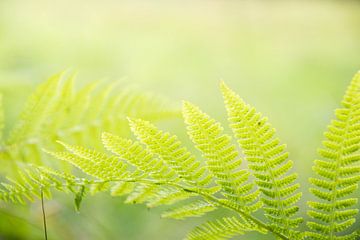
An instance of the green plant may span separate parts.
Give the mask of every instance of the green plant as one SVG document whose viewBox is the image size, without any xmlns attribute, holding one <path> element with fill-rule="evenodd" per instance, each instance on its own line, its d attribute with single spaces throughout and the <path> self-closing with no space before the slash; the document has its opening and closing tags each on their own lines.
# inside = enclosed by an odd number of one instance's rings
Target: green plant
<svg viewBox="0 0 360 240">
<path fill-rule="evenodd" d="M 45 160 L 48 156 L 41 151 L 42 147 L 52 148 L 57 146 L 56 141 L 60 140 L 75 144 L 99 147 L 99 139 L 102 131 L 111 131 L 123 136 L 129 136 L 129 131 L 126 118 L 130 116 L 142 118 L 154 121 L 179 116 L 178 110 L 165 100 L 161 98 L 148 93 L 144 93 L 129 88 L 119 89 L 120 82 L 101 85 L 97 82 L 93 82 L 77 90 L 74 86 L 74 74 L 63 81 L 63 73 L 52 76 L 48 81 L 43 83 L 32 93 L 19 117 L 13 126 L 8 127 L 8 133 L 4 133 L 4 117 L 2 112 L 0 117 L 1 121 L 0 127 L 1 133 L 1 161 L 14 163 L 19 162 L 42 164 L 50 164 Z"/>
<path fill-rule="evenodd" d="M 297 174 L 292 171 L 293 162 L 289 160 L 285 145 L 281 144 L 268 120 L 246 103 L 234 92 L 221 82 L 221 89 L 228 115 L 230 126 L 246 160 L 248 168 L 242 163 L 241 154 L 229 135 L 225 134 L 221 125 L 191 103 L 183 102 L 183 115 L 191 141 L 202 154 L 204 161 L 198 160 L 174 135 L 160 130 L 148 121 L 129 118 L 130 126 L 137 140 L 131 140 L 108 133 L 102 133 L 102 142 L 108 153 L 59 142 L 67 151 L 45 151 L 56 158 L 70 163 L 80 169 L 90 177 L 78 177 L 43 167 L 30 167 L 23 172 L 21 180 L 5 187 L 0 196 L 4 200 L 23 202 L 25 198 L 32 200 L 34 195 L 44 192 L 49 193 L 54 187 L 62 191 L 69 190 L 75 194 L 75 202 L 78 209 L 85 193 L 110 190 L 113 196 L 127 195 L 126 203 L 145 203 L 149 208 L 161 205 L 173 205 L 170 209 L 164 213 L 163 217 L 181 219 L 202 215 L 220 208 L 230 209 L 233 215 L 207 222 L 197 227 L 187 235 L 186 239 L 224 239 L 254 231 L 264 234 L 272 234 L 279 239 L 317 239 L 321 240 L 348 239 L 356 240 L 360 233 L 355 219 L 358 214 L 357 204 L 358 198 L 354 193 L 358 187 L 360 168 L 359 164 L 360 130 L 360 73 L 357 73 L 344 96 L 341 109 L 336 110 L 336 119 L 331 122 L 325 135 L 324 147 L 318 151 L 323 160 L 315 160 L 313 169 L 318 177 L 309 179 L 312 186 L 310 190 L 316 200 L 307 202 L 310 208 L 308 214 L 311 219 L 306 221 L 309 230 L 303 230 L 299 225 L 305 221 L 298 214 L 299 209 L 298 202 L 302 196 L 297 181 Z"/>
<path fill-rule="evenodd" d="M 110 131 L 122 136 L 129 136 L 130 132 L 126 117 L 130 116 L 143 118 L 153 121 L 165 120 L 179 116 L 181 112 L 168 101 L 158 96 L 140 91 L 133 88 L 125 87 L 119 82 L 110 83 L 92 82 L 77 90 L 74 75 L 64 78 L 64 73 L 60 73 L 53 76 L 39 86 L 30 96 L 19 116 L 14 122 L 6 121 L 7 116 L 3 114 L 3 107 L 9 107 L 5 105 L 0 107 L 0 173 L 1 181 L 5 181 L 4 176 L 15 181 L 21 182 L 23 171 L 29 164 L 47 166 L 65 171 L 70 171 L 69 165 L 54 160 L 41 150 L 45 148 L 60 149 L 56 141 L 61 140 L 70 143 L 101 148 L 100 136 L 102 131 Z M 16 219 L 16 212 L 10 208 L 1 209 L 1 213 L 11 217 L 7 220 L 0 219 L 0 233 L 2 237 L 6 228 L 11 227 L 11 220 Z M 11 188 L 9 184 L 3 183 L 4 188 Z M 12 234 L 25 234 L 23 230 Z M 30 193 L 34 189 L 29 187 L 26 192 Z M 23 226 L 17 227 L 26 227 L 26 222 L 22 221 Z M 43 192 L 37 192 L 39 198 Z M 29 171 L 34 171 L 30 166 Z M 37 176 L 36 171 L 32 176 Z M 34 184 L 35 188 L 39 186 Z"/>
</svg>

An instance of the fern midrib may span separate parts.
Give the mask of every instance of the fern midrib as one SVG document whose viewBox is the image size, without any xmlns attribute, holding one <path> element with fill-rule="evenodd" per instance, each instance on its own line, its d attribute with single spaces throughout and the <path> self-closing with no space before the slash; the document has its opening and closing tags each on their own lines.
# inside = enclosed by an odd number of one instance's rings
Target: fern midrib
<svg viewBox="0 0 360 240">
<path fill-rule="evenodd" d="M 156 185 L 163 185 L 170 186 L 189 192 L 197 194 L 214 203 L 219 206 L 225 207 L 238 213 L 247 219 L 256 224 L 260 227 L 272 233 L 281 239 L 286 240 L 290 240 L 288 237 L 276 231 L 260 220 L 255 217 L 228 203 L 221 201 L 221 199 L 215 197 L 207 193 L 195 188 L 186 187 L 174 182 L 159 181 L 155 181 L 151 179 L 128 179 L 115 179 L 99 180 L 95 180 L 91 183 L 96 183 L 119 182 L 125 182 L 140 183 Z M 89 180 L 84 179 L 79 185 L 85 184 Z"/>
<path fill-rule="evenodd" d="M 254 223 L 260 227 L 272 233 L 282 240 L 290 240 L 288 237 L 276 231 L 260 220 L 250 214 L 247 213 L 242 210 L 241 209 L 221 200 L 221 199 L 215 197 L 199 189 L 186 187 L 174 182 L 160 181 L 155 181 L 151 179 L 139 179 L 135 178 L 121 179 L 92 180 L 80 178 L 71 183 L 64 183 L 61 185 L 62 187 L 77 186 L 82 186 L 90 184 L 103 184 L 113 182 L 124 182 L 139 183 L 155 185 L 161 185 L 170 186 L 189 192 L 194 193 L 214 203 L 215 205 L 224 207 L 234 211 L 238 213 L 249 221 Z M 39 183 L 40 188 L 44 188 L 59 187 L 55 183 L 51 183 L 47 185 L 42 184 L 44 183 Z M 24 192 L 28 192 L 30 196 L 30 194 L 34 194 L 34 191 L 23 191 Z M 17 192 L 17 194 L 21 194 L 22 190 L 21 192 Z M 24 190 L 29 190 L 25 188 Z"/>
<path fill-rule="evenodd" d="M 353 104 L 351 108 L 349 108 L 349 113 L 345 121 L 344 133 L 341 138 L 340 147 L 338 151 L 339 155 L 339 156 L 335 161 L 335 179 L 332 181 L 336 183 L 332 191 L 331 206 L 330 222 L 331 220 L 330 228 L 330 232 L 329 234 L 330 240 L 334 240 L 336 237 L 336 233 L 334 233 L 335 221 L 335 216 L 336 212 L 334 208 L 335 208 L 335 204 L 337 199 L 336 197 L 337 189 L 338 184 L 337 184 L 339 177 L 339 168 L 341 167 L 340 163 L 343 157 L 344 142 L 349 126 L 349 122 L 352 118 L 353 112 Z"/>
<path fill-rule="evenodd" d="M 226 166 L 225 171 L 226 180 L 229 182 L 230 179 L 230 184 L 232 189 L 234 190 L 237 195 L 238 193 L 236 186 L 237 185 L 234 185 L 235 180 L 236 180 L 233 176 L 231 171 L 227 168 L 229 166 Z M 216 141 L 211 137 L 210 138 L 210 134 L 206 131 L 203 131 L 204 136 L 205 134 L 206 139 L 211 139 L 211 146 L 215 146 L 216 145 Z M 215 151 L 217 156 L 222 156 L 220 150 L 216 149 Z M 199 123 L 201 127 L 201 129 L 206 129 L 206 126 L 201 123 L 203 122 L 199 121 Z M 240 202 L 241 204 L 245 206 L 245 203 L 241 201 Z M 228 161 L 226 161 L 226 164 L 228 164 Z M 237 196 L 237 200 L 241 200 L 238 198 Z M 229 140 L 230 144 L 232 143 Z"/>
<path fill-rule="evenodd" d="M 275 178 L 272 169 L 269 165 L 267 157 L 263 154 L 261 153 L 265 153 L 265 149 L 263 148 L 263 144 L 260 142 L 259 142 L 258 138 L 254 137 L 252 137 L 254 141 L 257 145 L 257 151 L 261 150 L 260 151 L 262 158 L 264 161 L 266 165 L 266 170 L 269 174 L 271 178 L 270 179 L 272 186 L 274 186 L 275 194 L 275 198 L 278 202 L 280 206 L 280 208 L 281 218 L 285 221 L 286 225 L 285 226 L 289 225 L 288 224 L 288 220 L 284 212 L 284 208 L 282 200 L 278 193 L 279 193 L 279 189 L 275 181 Z M 251 129 L 251 136 L 257 135 L 256 133 L 256 129 L 251 125 L 247 124 L 248 129 Z"/>
</svg>

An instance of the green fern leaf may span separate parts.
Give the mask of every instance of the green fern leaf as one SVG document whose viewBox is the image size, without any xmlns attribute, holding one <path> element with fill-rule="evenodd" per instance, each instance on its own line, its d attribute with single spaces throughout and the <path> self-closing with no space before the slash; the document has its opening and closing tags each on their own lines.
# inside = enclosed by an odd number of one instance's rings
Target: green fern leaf
<svg viewBox="0 0 360 240">
<path fill-rule="evenodd" d="M 95 183 L 90 185 L 89 193 L 92 195 L 94 195 L 100 192 L 105 192 L 111 189 L 111 186 L 109 182 L 101 182 L 99 183 Z"/>
<path fill-rule="evenodd" d="M 125 201 L 125 203 L 138 204 L 140 204 L 150 200 L 154 197 L 156 192 L 159 190 L 159 186 L 148 184 L 139 184 L 135 187 L 134 191 L 129 194 Z"/>
<path fill-rule="evenodd" d="M 146 203 L 147 207 L 152 208 L 163 205 L 171 205 L 183 200 L 188 199 L 193 196 L 196 196 L 196 194 L 179 189 L 166 187 L 163 187 L 157 191 L 155 195 L 151 200 Z"/>
<path fill-rule="evenodd" d="M 18 172 L 19 178 L 9 178 L 8 183 L 3 183 L 0 192 L 0 199 L 11 202 L 26 203 L 44 195 L 49 198 L 53 188 L 75 194 L 75 204 L 78 209 L 86 194 L 109 190 L 112 196 L 127 195 L 125 203 L 144 203 L 149 208 L 165 205 L 172 206 L 161 216 L 170 218 L 181 219 L 200 216 L 218 209 L 225 208 L 236 213 L 234 217 L 226 217 L 211 221 L 197 227 L 187 235 L 187 239 L 226 239 L 252 231 L 263 233 L 271 232 L 278 239 L 287 240 L 291 239 L 354 240 L 358 238 L 360 233 L 354 226 L 358 212 L 356 206 L 359 198 L 351 195 L 358 189 L 360 166 L 359 150 L 360 112 L 360 72 L 352 82 L 342 102 L 343 108 L 336 111 L 336 120 L 332 121 L 325 136 L 324 147 L 318 151 L 322 159 L 315 160 L 313 170 L 318 176 L 309 180 L 313 187 L 309 190 L 318 200 L 308 202 L 310 209 L 307 214 L 313 219 L 307 222 L 310 232 L 300 231 L 299 225 L 303 219 L 295 216 L 300 208 L 296 205 L 302 194 L 298 192 L 297 175 L 291 172 L 293 162 L 289 160 L 286 148 L 275 135 L 275 131 L 263 116 L 244 101 L 224 84 L 221 85 L 231 129 L 245 156 L 250 171 L 244 168 L 240 155 L 230 136 L 224 133 L 223 127 L 197 107 L 187 102 L 183 103 L 183 117 L 187 126 L 187 133 L 197 149 L 201 151 L 204 161 L 198 159 L 184 147 L 177 137 L 162 131 L 146 120 L 131 118 L 129 122 L 137 141 L 130 140 L 107 133 L 103 133 L 101 139 L 105 148 L 109 153 L 102 152 L 60 142 L 66 151 L 47 152 L 53 156 L 79 168 L 92 178 L 79 178 L 67 173 L 49 168 L 32 166 Z M 151 118 L 146 109 L 148 97 L 138 97 L 134 94 L 126 91 L 116 96 L 110 95 L 110 88 L 105 88 L 94 94 L 94 98 L 88 96 L 93 88 L 88 86 L 78 93 L 70 92 L 72 80 L 68 80 L 63 86 L 60 99 L 55 99 L 55 103 L 45 107 L 44 116 L 58 108 L 65 112 L 69 110 L 71 116 L 68 122 L 61 120 L 57 121 L 53 119 L 56 114 L 43 121 L 42 126 L 57 126 L 72 136 L 77 143 L 85 142 L 85 136 L 99 135 L 101 126 L 106 125 L 110 129 L 119 130 L 115 123 L 119 121 L 121 127 L 126 115 L 133 116 L 139 114 L 135 108 L 144 108 L 141 113 Z M 32 156 L 39 154 L 39 144 L 27 142 L 25 149 L 16 153 L 28 153 Z M 84 107 L 78 111 L 69 109 L 75 99 L 84 99 Z M 27 131 L 27 136 L 36 135 L 36 131 Z M 260 216 L 258 210 L 264 211 L 265 221 Z M 90 105 L 95 107 L 91 113 Z"/>
<path fill-rule="evenodd" d="M 295 173 L 289 173 L 293 165 L 293 161 L 287 160 L 288 154 L 285 150 L 285 145 L 280 144 L 279 139 L 275 137 L 275 131 L 268 122 L 266 117 L 264 117 L 252 107 L 248 105 L 235 93 L 222 82 L 221 87 L 231 127 L 247 159 L 249 166 L 257 180 L 255 180 L 262 194 L 261 199 L 265 205 L 264 209 L 265 215 L 270 221 L 273 227 L 277 232 L 292 236 L 298 234 L 293 229 L 297 228 L 298 224 L 302 222 L 302 218 L 298 218 L 292 217 L 298 212 L 298 207 L 294 205 L 301 198 L 301 193 L 295 193 L 299 187 L 299 183 L 294 183 L 297 177 Z M 292 199 L 292 201 L 287 200 Z"/>
<path fill-rule="evenodd" d="M 48 115 L 51 105 L 56 94 L 57 87 L 61 79 L 62 73 L 52 76 L 47 82 L 40 85 L 34 93 L 30 97 L 21 115 L 20 120 L 14 128 L 7 142 L 11 145 L 24 140 L 33 133 L 37 131 Z"/>
<path fill-rule="evenodd" d="M 104 180 L 112 179 L 113 180 L 124 178 L 130 174 L 127 170 L 127 165 L 122 162 L 118 161 L 117 157 L 109 157 L 102 153 L 99 153 L 93 150 L 89 150 L 83 147 L 73 146 L 61 143 L 69 152 L 47 152 L 57 158 L 67 162 L 81 169 L 86 173 L 90 175 L 98 178 Z"/>
<path fill-rule="evenodd" d="M 9 183 L 1 183 L 3 187 L 0 191 L 0 199 L 6 202 L 11 202 L 25 204 L 26 201 L 34 201 L 35 198 L 40 199 L 42 191 L 44 193 L 45 197 L 50 198 L 51 196 L 51 189 L 55 188 L 61 191 L 65 191 L 68 190 L 72 192 L 75 192 L 74 186 L 88 184 L 90 182 L 77 179 L 73 176 L 67 174 L 59 173 L 53 170 L 47 168 L 41 167 L 29 166 L 22 171 L 18 173 L 19 177 L 15 179 L 8 178 Z"/>
<path fill-rule="evenodd" d="M 243 206 L 245 211 L 256 211 L 261 205 L 257 203 L 253 203 L 257 200 L 258 192 L 250 193 L 254 185 L 248 182 L 249 176 L 249 171 L 240 168 L 241 160 L 235 146 L 231 142 L 230 136 L 223 134 L 223 130 L 220 124 L 216 122 L 204 113 L 197 107 L 187 102 L 184 102 L 183 107 L 183 111 L 184 119 L 188 126 L 188 133 L 191 139 L 207 160 L 208 169 L 218 178 L 217 183 L 219 183 L 225 191 L 224 196 L 231 200 L 239 202 L 239 204 Z"/>
<path fill-rule="evenodd" d="M 235 236 L 245 234 L 246 232 L 255 230 L 257 227 L 249 223 L 244 223 L 244 221 L 235 216 L 233 217 L 225 217 L 219 220 L 210 221 L 202 225 L 197 227 L 188 234 L 186 240 L 217 240 L 228 239 Z"/>
<path fill-rule="evenodd" d="M 183 219 L 187 218 L 188 217 L 198 217 L 203 215 L 216 209 L 216 207 L 211 203 L 202 200 L 198 200 L 181 206 L 171 210 L 169 210 L 162 214 L 162 217 L 166 218 Z"/>
<path fill-rule="evenodd" d="M 121 196 L 126 195 L 130 193 L 134 190 L 134 183 L 128 182 L 118 182 L 110 189 L 111 195 L 112 196 Z"/>
<path fill-rule="evenodd" d="M 81 186 L 79 190 L 75 195 L 74 203 L 75 205 L 75 209 L 78 213 L 80 211 L 80 207 L 84 196 L 85 196 L 85 186 Z"/>
<path fill-rule="evenodd" d="M 342 101 L 342 108 L 335 111 L 336 119 L 331 122 L 325 135 L 326 139 L 323 143 L 323 148 L 318 151 L 323 160 L 316 160 L 313 169 L 318 176 L 317 178 L 309 178 L 310 182 L 313 186 L 309 191 L 318 198 L 318 200 L 307 202 L 311 209 L 307 214 L 318 222 L 310 221 L 306 223 L 311 230 L 307 235 L 313 239 L 356 239 L 357 232 L 343 233 L 355 223 L 355 218 L 359 210 L 355 208 L 359 198 L 349 197 L 357 189 L 360 178 L 360 155 L 359 153 L 360 143 L 360 73 L 359 72 L 352 81 Z"/>
<path fill-rule="evenodd" d="M 91 83 L 76 91 L 74 85 L 75 75 L 71 75 L 67 79 L 61 80 L 62 73 L 54 76 L 38 87 L 36 91 L 30 96 L 20 117 L 16 122 L 9 136 L 4 136 L 1 154 L 1 159 L 12 165 L 10 175 L 16 175 L 16 161 L 22 161 L 39 165 L 44 163 L 59 167 L 48 161 L 48 155 L 42 153 L 42 148 L 59 148 L 54 143 L 58 140 L 78 145 L 90 145 L 97 149 L 101 148 L 100 136 L 103 131 L 110 131 L 125 136 L 129 135 L 129 129 L 126 117 L 130 116 L 154 119 L 153 115 L 158 115 L 158 120 L 179 116 L 179 111 L 168 102 L 157 96 L 130 89 L 119 89 L 117 84 L 105 84 Z M 0 131 L 2 130 L 0 118 Z"/>
<path fill-rule="evenodd" d="M 124 159 L 129 163 L 135 166 L 145 174 L 147 174 L 155 179 L 162 180 L 168 180 L 175 179 L 175 174 L 174 170 L 169 167 L 162 159 L 155 158 L 153 154 L 146 149 L 143 148 L 140 143 L 136 142 L 126 139 L 107 133 L 102 133 L 102 141 L 106 149 L 118 156 L 122 159 Z"/>
<path fill-rule="evenodd" d="M 138 120 L 130 120 L 130 125 L 132 130 L 137 137 L 139 141 L 146 145 L 153 154 L 157 154 L 161 159 L 174 169 L 178 176 L 186 181 L 190 184 L 198 186 L 204 186 L 210 183 L 211 180 L 210 175 L 206 174 L 206 169 L 202 167 L 200 162 L 196 160 L 186 148 L 182 146 L 180 142 L 176 136 L 172 136 L 168 133 L 162 132 L 149 122 L 137 119 Z"/>
</svg>

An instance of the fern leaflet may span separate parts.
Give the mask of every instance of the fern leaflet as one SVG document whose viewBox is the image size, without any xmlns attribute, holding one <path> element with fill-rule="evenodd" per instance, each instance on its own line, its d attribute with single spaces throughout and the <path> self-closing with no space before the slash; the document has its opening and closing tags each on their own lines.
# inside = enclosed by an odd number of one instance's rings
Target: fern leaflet
<svg viewBox="0 0 360 240">
<path fill-rule="evenodd" d="M 279 139 L 275 137 L 275 131 L 265 118 L 252 107 L 248 105 L 235 93 L 222 82 L 221 87 L 231 127 L 249 163 L 249 167 L 253 172 L 262 195 L 261 200 L 265 205 L 264 209 L 265 215 L 269 220 L 273 229 L 277 232 L 296 238 L 299 237 L 299 232 L 292 230 L 297 228 L 298 224 L 302 222 L 302 218 L 293 217 L 297 212 L 299 207 L 294 204 L 301 198 L 301 193 L 295 193 L 299 187 L 299 183 L 294 183 L 297 177 L 295 173 L 289 173 L 293 165 L 293 161 L 287 160 L 288 154 L 285 150 L 285 145 L 280 144 Z"/>
<path fill-rule="evenodd" d="M 355 240 L 358 234 L 356 231 L 345 233 L 356 221 L 355 217 L 358 213 L 358 209 L 354 208 L 359 199 L 355 197 L 351 197 L 351 194 L 357 189 L 360 178 L 360 155 L 359 153 L 360 143 L 360 73 L 359 72 L 352 81 L 342 101 L 343 108 L 335 110 L 336 119 L 331 122 L 325 135 L 326 139 L 323 143 L 323 147 L 318 151 L 323 160 L 315 160 L 313 170 L 319 176 L 309 179 L 313 187 L 309 190 L 319 201 L 309 201 L 308 204 L 311 208 L 308 212 L 309 216 L 317 221 L 311 221 L 307 222 L 308 227 L 312 230 L 306 234 L 312 239 L 320 240 L 335 239 L 351 239 Z"/>
</svg>

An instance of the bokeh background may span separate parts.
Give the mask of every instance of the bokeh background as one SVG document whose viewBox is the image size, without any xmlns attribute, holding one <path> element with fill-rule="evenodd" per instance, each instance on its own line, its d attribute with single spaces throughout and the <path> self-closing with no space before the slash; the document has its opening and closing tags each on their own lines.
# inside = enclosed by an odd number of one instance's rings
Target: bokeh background
<svg viewBox="0 0 360 240">
<path fill-rule="evenodd" d="M 104 0 L 52 1 L 0 0 L 0 90 L 4 97 L 6 120 L 9 126 L 20 110 L 30 91 L 40 82 L 57 72 L 64 70 L 79 72 L 78 83 L 102 79 L 109 81 L 121 79 L 124 86 L 135 85 L 142 89 L 164 96 L 179 104 L 182 99 L 190 100 L 221 122 L 226 122 L 225 113 L 218 87 L 219 80 L 223 79 L 248 102 L 269 117 L 283 142 L 287 143 L 306 198 L 312 160 L 316 157 L 316 148 L 320 146 L 323 132 L 353 75 L 360 69 L 360 1 L 161 1 L 126 1 Z M 157 209 L 148 210 L 143 206 L 124 205 L 121 198 L 113 198 L 105 194 L 85 199 L 81 213 L 74 213 L 71 196 L 63 196 L 47 202 L 50 239 L 181 239 L 189 229 L 205 219 L 181 221 L 161 219 Z M 0 207 L 0 239 L 42 239 L 42 225 L 39 204 L 34 204 L 29 207 L 5 206 Z M 164 127 L 186 139 L 182 122 L 179 118 Z M 263 239 L 257 235 L 251 235 L 248 239 Z"/>
</svg>

